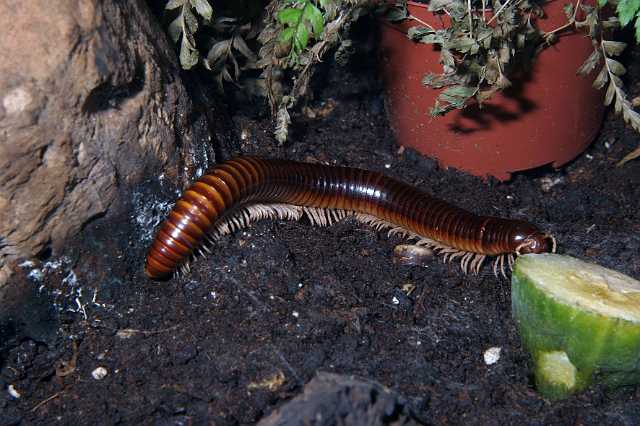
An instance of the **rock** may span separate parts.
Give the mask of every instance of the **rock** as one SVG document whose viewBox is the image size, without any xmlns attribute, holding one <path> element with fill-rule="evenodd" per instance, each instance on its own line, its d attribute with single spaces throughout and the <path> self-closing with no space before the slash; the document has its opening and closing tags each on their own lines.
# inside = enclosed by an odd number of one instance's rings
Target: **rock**
<svg viewBox="0 0 640 426">
<path fill-rule="evenodd" d="M 0 289 L 10 273 L 9 263 L 18 258 L 30 257 L 50 248 L 55 251 L 61 248 L 68 237 L 78 232 L 88 221 L 117 209 L 121 198 L 130 197 L 127 188 L 163 171 L 175 180 L 181 180 L 192 149 L 193 129 L 188 118 L 193 107 L 180 78 L 173 48 L 143 0 L 63 0 L 55 1 L 35 0 L 28 2 L 0 2 L 0 28 L 4 29 L 0 42 L 0 230 Z"/>
<path fill-rule="evenodd" d="M 424 419 L 416 418 L 410 405 L 406 399 L 378 383 L 372 381 L 357 379 L 352 377 L 320 372 L 306 385 L 302 394 L 285 404 L 258 423 L 258 426 L 299 426 L 313 424 L 318 426 L 325 425 L 363 426 L 368 425 L 416 425 L 424 423 Z"/>
</svg>

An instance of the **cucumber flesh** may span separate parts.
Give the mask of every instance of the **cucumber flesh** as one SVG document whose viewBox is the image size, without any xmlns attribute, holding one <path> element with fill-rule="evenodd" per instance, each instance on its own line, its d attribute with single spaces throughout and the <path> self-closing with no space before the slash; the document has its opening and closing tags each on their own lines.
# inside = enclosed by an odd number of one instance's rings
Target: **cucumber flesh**
<svg viewBox="0 0 640 426">
<path fill-rule="evenodd" d="M 512 311 L 525 348 L 531 353 L 534 364 L 534 374 L 538 390 L 542 395 L 551 399 L 562 398 L 585 388 L 595 381 L 611 388 L 640 383 L 640 282 L 618 272 L 567 256 L 552 254 L 532 254 L 519 257 L 515 264 L 512 279 Z"/>
</svg>

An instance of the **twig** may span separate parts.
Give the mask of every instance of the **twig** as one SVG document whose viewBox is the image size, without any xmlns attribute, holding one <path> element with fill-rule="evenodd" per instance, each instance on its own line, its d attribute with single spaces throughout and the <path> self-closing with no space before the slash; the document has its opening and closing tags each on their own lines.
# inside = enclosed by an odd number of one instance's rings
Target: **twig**
<svg viewBox="0 0 640 426">
<path fill-rule="evenodd" d="M 498 17 L 505 7 L 509 4 L 511 0 L 507 0 L 498 10 L 487 23 L 487 25 L 491 24 L 491 22 Z"/>
<path fill-rule="evenodd" d="M 116 329 L 109 327 L 103 327 L 103 328 L 116 331 L 116 336 L 120 338 L 129 338 L 137 334 L 141 334 L 145 336 L 163 333 L 165 332 L 172 331 L 179 328 L 179 324 L 174 326 L 163 329 L 153 330 L 143 330 L 130 328 L 124 329 Z"/>
<path fill-rule="evenodd" d="M 296 372 L 295 370 L 286 359 L 282 353 L 278 350 L 276 346 L 272 344 L 271 347 L 272 351 L 277 355 L 281 362 L 284 367 L 290 372 L 297 382 L 298 385 L 303 386 L 304 382 Z"/>
<path fill-rule="evenodd" d="M 572 16 L 567 23 L 549 32 L 544 33 L 543 37 L 544 37 L 546 42 L 552 34 L 554 34 L 565 29 L 574 25 L 579 7 L 581 3 L 581 0 L 577 0 L 576 5 L 575 3 L 573 14 Z"/>
<path fill-rule="evenodd" d="M 467 0 L 468 13 L 469 25 L 469 30 L 470 38 L 473 38 L 473 21 L 471 5 L 471 0 Z"/>
<path fill-rule="evenodd" d="M 58 397 L 63 393 L 64 393 L 64 389 L 63 391 L 60 391 L 52 395 L 40 402 L 31 409 L 31 412 L 33 412 L 37 411 L 40 407 L 44 405 L 50 401 Z"/>
<path fill-rule="evenodd" d="M 435 29 L 430 25 L 424 21 L 417 17 L 413 15 L 409 14 L 408 19 L 411 19 L 417 22 L 435 32 Z"/>
</svg>

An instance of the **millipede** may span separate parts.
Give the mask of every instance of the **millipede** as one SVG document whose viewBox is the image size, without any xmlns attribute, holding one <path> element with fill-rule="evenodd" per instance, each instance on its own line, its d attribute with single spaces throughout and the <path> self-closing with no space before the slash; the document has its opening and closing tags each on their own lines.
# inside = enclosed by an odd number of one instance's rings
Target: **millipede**
<svg viewBox="0 0 640 426">
<path fill-rule="evenodd" d="M 416 240 L 416 244 L 430 248 L 449 262 L 458 259 L 464 273 L 478 273 L 487 257 L 495 257 L 492 270 L 496 276 L 499 271 L 505 276 L 505 263 L 510 270 L 516 256 L 528 253 L 556 252 L 556 242 L 553 236 L 527 221 L 477 215 L 439 199 L 406 183 L 377 172 L 362 169 L 248 156 L 241 156 L 216 165 L 203 175 L 184 192 L 159 228 L 146 258 L 145 273 L 150 279 L 164 279 L 176 273 L 188 273 L 191 262 L 196 255 L 210 253 L 212 246 L 219 237 L 246 226 L 255 221 L 266 218 L 297 220 L 305 216 L 315 225 L 326 226 L 350 216 L 379 230 L 388 229 L 391 234 L 399 234 Z"/>
</svg>

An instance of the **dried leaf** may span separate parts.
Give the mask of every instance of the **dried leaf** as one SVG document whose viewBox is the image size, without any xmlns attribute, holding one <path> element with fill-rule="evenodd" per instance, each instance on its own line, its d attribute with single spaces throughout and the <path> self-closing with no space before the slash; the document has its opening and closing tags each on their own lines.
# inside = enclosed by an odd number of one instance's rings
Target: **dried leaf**
<svg viewBox="0 0 640 426">
<path fill-rule="evenodd" d="M 237 50 L 249 61 L 254 62 L 257 60 L 256 56 L 254 53 L 248 46 L 243 38 L 237 35 L 233 37 L 232 46 Z"/>
<path fill-rule="evenodd" d="M 193 33 L 197 32 L 198 28 L 198 22 L 196 17 L 191 10 L 191 8 L 185 5 L 182 9 L 183 27 L 185 34 L 189 34 L 192 38 Z M 193 42 L 192 46 L 195 47 L 195 42 Z"/>
<path fill-rule="evenodd" d="M 609 80 L 608 75 L 608 71 L 606 67 L 607 66 L 603 66 L 600 71 L 593 83 L 593 87 L 599 90 L 603 88 L 607 84 Z"/>
<path fill-rule="evenodd" d="M 601 44 L 605 51 L 607 55 L 612 56 L 618 56 L 623 52 L 627 45 L 626 43 L 622 42 L 606 40 L 603 40 Z"/>
<path fill-rule="evenodd" d="M 182 33 L 182 20 L 181 16 L 178 16 L 171 22 L 168 28 L 168 32 L 170 37 L 174 43 L 177 43 Z"/>
<path fill-rule="evenodd" d="M 213 44 L 208 53 L 205 62 L 205 66 L 209 69 L 215 72 L 220 71 L 220 66 L 224 66 L 230 48 L 231 40 L 223 40 Z"/>
<path fill-rule="evenodd" d="M 591 54 L 580 67 L 577 71 L 578 75 L 586 76 L 593 71 L 600 61 L 602 56 L 599 49 L 595 49 Z"/>
<path fill-rule="evenodd" d="M 613 75 L 610 71 L 610 78 L 614 83 L 617 88 L 621 88 L 624 86 L 622 81 L 621 78 L 620 78 L 614 74 Z"/>
<path fill-rule="evenodd" d="M 199 57 L 199 52 L 193 48 L 189 43 L 188 38 L 183 36 L 182 39 L 179 57 L 181 65 L 184 69 L 190 69 L 198 63 Z"/>
<path fill-rule="evenodd" d="M 500 89 L 505 89 L 511 86 L 512 84 L 510 80 L 503 74 L 500 74 L 500 75 L 496 83 L 496 86 Z"/>
<path fill-rule="evenodd" d="M 605 96 L 604 103 L 606 106 L 610 105 L 614 98 L 616 90 L 615 85 L 613 81 L 611 81 L 608 86 Z"/>
<path fill-rule="evenodd" d="M 601 23 L 602 27 L 604 30 L 611 29 L 617 29 L 620 27 L 620 23 L 618 19 L 615 17 L 610 17 L 606 20 L 602 20 Z M 636 25 L 638 21 L 636 19 Z"/>
<path fill-rule="evenodd" d="M 612 73 L 618 76 L 625 74 L 626 70 L 624 66 L 619 62 L 615 60 L 610 58 L 606 58 L 607 65 Z"/>
<path fill-rule="evenodd" d="M 211 21 L 213 14 L 213 10 L 211 6 L 207 0 L 190 0 L 191 3 L 195 8 L 198 14 L 203 17 L 207 21 Z"/>
<path fill-rule="evenodd" d="M 169 0 L 165 7 L 166 10 L 171 10 L 176 9 L 182 6 L 187 0 Z"/>
<path fill-rule="evenodd" d="M 622 166 L 626 163 L 630 161 L 640 157 L 640 147 L 639 147 L 635 149 L 635 150 L 628 154 L 620 160 L 617 164 L 618 167 Z"/>
<path fill-rule="evenodd" d="M 281 106 L 276 115 L 275 137 L 278 142 L 282 144 L 287 140 L 288 134 L 288 128 L 291 123 L 290 115 L 286 106 Z"/>
</svg>

